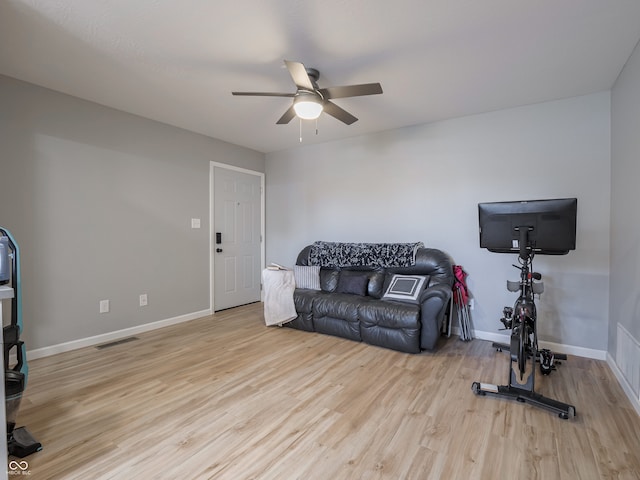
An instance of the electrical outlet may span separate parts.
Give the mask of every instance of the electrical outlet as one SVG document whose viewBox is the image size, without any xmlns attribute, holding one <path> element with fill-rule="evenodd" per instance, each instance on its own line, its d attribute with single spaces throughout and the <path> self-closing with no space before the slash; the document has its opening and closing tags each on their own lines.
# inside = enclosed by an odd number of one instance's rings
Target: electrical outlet
<svg viewBox="0 0 640 480">
<path fill-rule="evenodd" d="M 142 306 L 146 306 L 148 305 L 148 301 L 147 294 L 141 294 L 139 297 L 139 305 Z"/>
<path fill-rule="evenodd" d="M 199 218 L 192 218 L 191 221 L 191 228 L 193 229 L 197 229 L 201 228 L 201 223 Z"/>
<path fill-rule="evenodd" d="M 102 313 L 109 313 L 110 309 L 110 304 L 109 300 L 101 300 L 99 303 L 99 312 Z"/>
</svg>

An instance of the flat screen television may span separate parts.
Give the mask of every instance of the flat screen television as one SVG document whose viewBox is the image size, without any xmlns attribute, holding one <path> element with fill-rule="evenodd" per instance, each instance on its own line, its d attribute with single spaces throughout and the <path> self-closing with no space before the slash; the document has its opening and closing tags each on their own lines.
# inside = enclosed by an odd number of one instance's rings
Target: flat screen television
<svg viewBox="0 0 640 480">
<path fill-rule="evenodd" d="M 552 255 L 563 255 L 576 248 L 576 232 L 577 198 L 562 198 L 556 199 L 517 201 L 478 203 L 480 236 L 480 247 L 496 253 L 519 253 L 522 258 L 528 253 Z"/>
</svg>

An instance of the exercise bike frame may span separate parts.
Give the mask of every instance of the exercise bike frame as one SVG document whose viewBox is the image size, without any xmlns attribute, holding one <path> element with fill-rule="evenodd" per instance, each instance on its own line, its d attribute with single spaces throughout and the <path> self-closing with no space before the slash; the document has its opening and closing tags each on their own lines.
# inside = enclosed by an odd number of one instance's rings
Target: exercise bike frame
<svg viewBox="0 0 640 480">
<path fill-rule="evenodd" d="M 533 259 L 532 255 L 523 260 L 519 258 L 521 266 L 513 265 L 521 271 L 521 276 L 519 286 L 520 294 L 513 307 L 513 315 L 511 319 L 511 327 L 512 331 L 511 336 L 510 349 L 512 362 L 516 363 L 518 367 L 519 378 L 520 384 L 525 378 L 526 368 L 528 358 L 534 357 L 538 350 L 537 345 L 537 340 L 536 323 L 537 315 L 534 294 L 537 285 L 542 285 L 541 283 L 534 285 L 533 279 L 541 280 L 540 274 L 531 272 L 531 268 Z"/>
</svg>

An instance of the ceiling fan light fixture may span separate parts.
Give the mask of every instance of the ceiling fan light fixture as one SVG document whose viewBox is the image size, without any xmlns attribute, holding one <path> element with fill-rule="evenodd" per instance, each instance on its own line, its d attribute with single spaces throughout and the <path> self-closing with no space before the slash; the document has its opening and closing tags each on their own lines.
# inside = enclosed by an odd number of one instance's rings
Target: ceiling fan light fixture
<svg viewBox="0 0 640 480">
<path fill-rule="evenodd" d="M 313 120 L 319 117 L 323 110 L 323 105 L 318 96 L 312 93 L 301 92 L 294 99 L 293 107 L 296 114 L 299 118 L 306 120 Z"/>
</svg>

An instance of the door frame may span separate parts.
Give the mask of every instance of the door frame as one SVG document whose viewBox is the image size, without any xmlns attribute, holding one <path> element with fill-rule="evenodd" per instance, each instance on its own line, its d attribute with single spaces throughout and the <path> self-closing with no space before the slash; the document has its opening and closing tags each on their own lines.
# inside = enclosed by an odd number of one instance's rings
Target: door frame
<svg viewBox="0 0 640 480">
<path fill-rule="evenodd" d="M 221 168 L 260 177 L 260 242 L 261 270 L 265 269 L 265 260 L 266 254 L 265 243 L 265 174 L 261 172 L 212 161 L 210 161 L 209 188 L 209 223 L 210 227 L 209 232 L 210 286 L 210 312 L 215 315 L 214 307 L 215 285 L 215 255 L 214 253 L 215 243 L 214 239 L 215 235 L 214 229 L 215 199 L 214 184 L 215 178 L 215 167 Z M 261 301 L 263 296 L 262 286 L 261 288 Z M 261 284 L 261 278 L 257 281 Z"/>
</svg>

